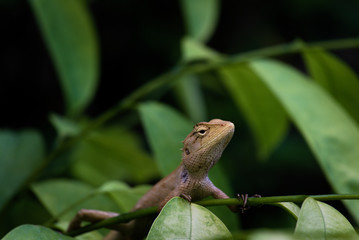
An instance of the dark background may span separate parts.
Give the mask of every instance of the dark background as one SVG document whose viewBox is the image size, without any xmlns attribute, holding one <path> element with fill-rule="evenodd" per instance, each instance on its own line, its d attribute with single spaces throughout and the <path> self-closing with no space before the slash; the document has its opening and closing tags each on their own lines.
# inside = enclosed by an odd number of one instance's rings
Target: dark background
<svg viewBox="0 0 359 240">
<path fill-rule="evenodd" d="M 101 76 L 99 88 L 93 105 L 89 108 L 88 113 L 95 116 L 115 104 L 123 97 L 148 80 L 168 70 L 177 63 L 180 56 L 180 40 L 185 31 L 179 1 L 164 1 L 104 0 L 98 1 L 92 0 L 89 5 L 92 12 L 99 36 L 101 53 Z M 298 0 L 284 1 L 222 1 L 218 26 L 208 45 L 220 52 L 234 54 L 277 44 L 289 42 L 299 38 L 305 41 L 318 41 L 358 36 L 359 8 L 359 1 L 326 1 L 322 0 L 306 1 Z M 1 111 L 0 126 L 14 128 L 33 127 L 40 128 L 47 124 L 47 116 L 50 111 L 62 113 L 64 111 L 62 95 L 54 68 L 28 2 L 23 0 L 1 0 L 0 5 L 1 34 L 0 47 L 0 60 L 1 74 L 0 97 Z M 351 49 L 339 52 L 350 65 L 357 67 L 357 55 Z"/>
<path fill-rule="evenodd" d="M 101 57 L 101 68 L 100 83 L 95 98 L 86 113 L 90 116 L 94 117 L 115 105 L 118 101 L 149 80 L 169 70 L 180 61 L 180 41 L 185 32 L 179 1 L 92 0 L 88 2 L 95 22 L 100 43 Z M 40 129 L 46 136 L 51 136 L 55 133 L 47 119 L 50 112 L 64 113 L 64 103 L 58 79 L 48 52 L 28 2 L 23 0 L 1 0 L 0 5 L 0 75 L 0 128 L 22 129 L 30 127 Z M 216 31 L 208 43 L 211 48 L 229 55 L 301 39 L 307 42 L 359 37 L 359 1 L 290 0 L 272 1 L 228 1 L 221 1 L 219 21 Z M 237 155 L 241 162 L 240 168 L 234 168 L 223 163 L 232 180 L 235 190 L 242 193 L 269 195 L 304 194 L 313 194 L 330 193 L 331 189 L 307 146 L 297 130 L 292 127 L 287 138 L 266 162 L 255 161 L 255 150 Z M 347 49 L 333 52 L 358 72 L 359 66 L 359 55 L 357 49 Z M 236 140 L 246 149 L 254 149 L 254 145 L 247 127 L 243 124 L 239 131 L 242 137 Z M 252 214 L 245 213 L 242 217 L 244 227 L 262 226 Z M 210 117 L 214 115 L 209 106 L 218 104 L 216 93 L 206 92 L 205 95 Z M 266 207 L 254 211 L 262 215 L 261 220 L 269 219 L 264 226 L 268 227 L 273 209 Z M 298 54 L 282 58 L 301 69 L 303 64 Z M 238 154 L 237 149 L 228 147 L 228 154 Z M 345 212 L 340 204 L 336 202 L 335 206 Z M 276 218 L 282 218 L 276 209 Z M 164 101 L 172 99 L 168 95 Z"/>
</svg>

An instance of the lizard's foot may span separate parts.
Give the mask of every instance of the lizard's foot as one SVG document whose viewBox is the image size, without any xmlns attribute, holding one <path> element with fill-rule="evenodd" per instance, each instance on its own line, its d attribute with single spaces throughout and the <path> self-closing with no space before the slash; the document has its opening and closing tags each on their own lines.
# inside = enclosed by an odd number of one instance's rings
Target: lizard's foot
<svg viewBox="0 0 359 240">
<path fill-rule="evenodd" d="M 240 207 L 241 213 L 244 213 L 244 211 L 249 209 L 250 207 L 245 206 L 247 205 L 248 198 L 248 194 L 237 194 L 237 198 L 243 201 L 243 206 Z M 259 198 L 262 196 L 258 194 L 253 195 L 250 197 L 254 197 Z"/>
<path fill-rule="evenodd" d="M 182 198 L 186 200 L 191 203 L 192 199 L 190 195 L 183 193 L 179 196 Z"/>
</svg>

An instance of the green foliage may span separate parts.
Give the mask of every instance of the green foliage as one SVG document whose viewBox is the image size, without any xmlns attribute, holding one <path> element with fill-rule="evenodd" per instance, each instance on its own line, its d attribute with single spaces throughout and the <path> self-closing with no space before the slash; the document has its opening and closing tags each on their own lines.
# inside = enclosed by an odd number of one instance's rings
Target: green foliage
<svg viewBox="0 0 359 240">
<path fill-rule="evenodd" d="M 216 26 L 219 12 L 219 0 L 199 0 L 194 2 L 190 0 L 181 0 L 180 2 L 182 7 L 184 18 L 185 23 L 187 28 L 187 34 L 193 38 L 200 41 L 207 41 L 214 31 Z"/>
<path fill-rule="evenodd" d="M 260 158 L 267 158 L 273 150 L 283 138 L 285 135 L 287 130 L 288 124 L 286 113 L 279 102 L 274 96 L 272 92 L 268 89 L 261 79 L 245 64 L 237 64 L 239 65 L 227 66 L 220 69 L 221 76 L 233 99 L 238 106 L 239 110 L 243 111 L 245 117 L 249 125 L 253 131 L 253 134 L 258 146 L 258 154 Z"/>
<path fill-rule="evenodd" d="M 359 239 L 359 237 L 350 223 L 342 214 L 332 207 L 324 203 L 315 200 L 311 198 L 307 198 L 304 202 L 300 211 L 299 216 L 295 230 L 295 236 L 301 239 L 354 239 Z"/>
<path fill-rule="evenodd" d="M 352 117 L 359 124 L 359 109 L 357 104 L 359 101 L 359 79 L 355 72 L 345 63 L 333 55 L 321 49 L 315 48 L 305 48 L 302 53 L 307 67 L 312 78 L 332 95 Z"/>
<path fill-rule="evenodd" d="M 179 165 L 181 156 L 181 141 L 188 135 L 188 129 L 192 129 L 192 124 L 172 109 L 163 105 L 153 102 L 147 102 L 139 105 L 139 110 L 142 122 L 146 132 L 146 135 L 153 150 L 157 164 L 163 177 L 169 174 Z"/>
<path fill-rule="evenodd" d="M 12 240 L 16 239 L 21 240 L 21 239 L 32 240 L 46 240 L 50 239 L 57 240 L 71 240 L 76 239 L 56 232 L 48 228 L 42 226 L 28 225 L 23 225 L 14 229 L 6 235 L 3 239 L 4 240 Z"/>
<path fill-rule="evenodd" d="M 189 204 L 186 200 L 176 197 L 169 201 L 156 219 L 152 226 L 147 238 L 148 240 L 155 239 L 195 239 L 231 239 L 231 235 L 229 231 L 226 227 L 215 215 L 205 208 L 196 204 Z"/>
<path fill-rule="evenodd" d="M 359 182 L 359 177 L 356 170 L 359 169 L 359 150 L 356 145 L 359 141 L 359 129 L 353 120 L 334 99 L 329 96 L 328 93 L 313 82 L 309 81 L 304 75 L 286 65 L 278 62 L 265 60 L 251 62 L 251 65 L 254 69 L 268 86 L 277 96 L 305 138 L 322 167 L 323 170 L 331 184 L 337 193 L 354 193 L 358 192 Z M 353 201 L 351 202 L 346 202 L 354 217 L 359 221 L 358 211 L 359 201 Z"/>
<path fill-rule="evenodd" d="M 359 107 L 359 79 L 352 68 L 328 50 L 357 46 L 357 39 L 346 39 L 312 44 L 299 41 L 244 53 L 226 55 L 206 45 L 215 32 L 220 13 L 217 0 L 203 0 L 199 1 L 181 0 L 181 4 L 186 30 L 182 37 L 179 51 L 181 55 L 172 70 L 148 81 L 125 97 L 119 95 L 119 103 L 97 117 L 87 117 L 85 110 L 90 104 L 98 88 L 100 59 L 96 32 L 86 0 L 29 0 L 57 73 L 64 97 L 65 113 L 51 113 L 49 121 L 56 131 L 56 135 L 32 129 L 17 131 L 2 129 L 0 133 L 0 209 L 2 218 L 10 219 L 22 203 L 19 199 L 30 199 L 52 218 L 43 220 L 44 226 L 28 225 L 14 226 L 3 224 L 1 229 L 5 240 L 18 239 L 74 239 L 51 231 L 50 226 L 63 231 L 75 213 L 82 208 L 88 208 L 120 212 L 127 212 L 150 187 L 141 183 L 150 183 L 170 173 L 180 163 L 182 142 L 196 121 L 206 121 L 212 118 L 222 118 L 236 123 L 236 135 L 220 162 L 211 170 L 210 177 L 214 184 L 231 196 L 242 186 L 250 183 L 262 174 L 242 164 L 242 159 L 251 159 L 246 163 L 261 159 L 261 164 L 275 167 L 265 169 L 266 174 L 276 167 L 285 175 L 277 181 L 284 182 L 291 174 L 284 165 L 301 167 L 305 164 L 316 165 L 309 158 L 295 162 L 295 152 L 290 152 L 282 162 L 276 159 L 280 150 L 299 132 L 315 157 L 322 173 L 335 193 L 357 193 L 359 189 Z M 207 209 L 175 197 L 165 207 L 152 226 L 148 239 L 184 238 L 191 239 L 228 238 L 231 232 L 236 232 L 234 239 L 294 239 L 298 238 L 315 239 L 358 239 L 353 226 L 359 225 L 359 200 L 344 201 L 347 212 L 341 212 L 326 204 L 308 197 L 300 207 L 294 202 L 282 202 L 274 204 L 285 210 L 286 214 L 296 220 L 295 232 L 254 230 L 244 234 L 237 217 L 224 206 Z M 295 65 L 269 58 L 290 54 L 302 55 L 308 76 L 297 69 Z M 268 177 L 256 184 L 266 188 L 273 183 Z M 89 234 L 88 239 L 98 239 L 103 235 L 101 230 Z M 288 227 L 274 217 L 270 217 L 271 223 L 278 222 L 279 227 Z M 273 186 L 268 191 L 274 191 L 278 186 Z M 253 139 L 255 149 L 249 146 Z M 278 177 L 269 173 L 270 178 Z M 303 170 L 303 180 L 307 176 Z"/>
<path fill-rule="evenodd" d="M 30 2 L 42 31 L 60 78 L 59 78 L 66 101 L 67 113 L 72 116 L 81 114 L 93 98 L 95 91 L 97 87 L 99 70 L 99 59 L 97 39 L 91 17 L 86 7 L 86 2 L 81 0 L 71 1 L 73 0 L 55 0 L 51 1 L 43 0 L 31 0 Z"/>
<path fill-rule="evenodd" d="M 37 171 L 41 164 L 44 156 L 44 143 L 41 135 L 37 131 L 31 130 L 25 130 L 17 133 L 7 130 L 1 130 L 0 133 L 0 187 L 1 191 L 0 198 L 0 209 L 2 209 L 11 198 L 26 184 L 29 177 L 31 177 L 32 173 Z"/>
<path fill-rule="evenodd" d="M 112 179 L 121 179 L 137 183 L 143 183 L 154 179 L 157 175 L 157 169 L 149 155 L 145 151 L 141 151 L 141 145 L 137 135 L 126 130 L 119 126 L 108 126 L 108 127 L 96 130 L 77 145 L 71 153 L 69 157 L 73 163 L 71 167 L 72 174 L 76 177 L 94 185 L 99 185 Z M 112 166 L 122 166 L 119 168 L 115 168 Z M 117 146 L 123 146 L 120 148 Z"/>
</svg>

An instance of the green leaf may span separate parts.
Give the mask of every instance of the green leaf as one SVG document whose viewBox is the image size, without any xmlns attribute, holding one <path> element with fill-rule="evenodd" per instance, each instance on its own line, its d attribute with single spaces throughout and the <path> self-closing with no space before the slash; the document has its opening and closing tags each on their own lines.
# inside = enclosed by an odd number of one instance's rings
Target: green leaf
<svg viewBox="0 0 359 240">
<path fill-rule="evenodd" d="M 349 239 L 353 240 L 359 238 L 348 220 L 339 212 L 331 206 L 321 202 L 315 200 L 311 198 L 307 198 L 304 202 L 301 209 L 297 223 L 295 231 L 295 235 L 301 239 L 317 239 L 315 240 L 323 239 L 327 240 L 334 239 Z"/>
<path fill-rule="evenodd" d="M 181 143 L 193 127 L 193 124 L 171 108 L 162 104 L 154 102 L 147 102 L 139 105 L 139 110 L 142 122 L 151 148 L 154 153 L 155 159 L 162 175 L 165 176 L 169 174 L 180 164 L 182 143 Z"/>
<path fill-rule="evenodd" d="M 182 10 L 187 30 L 187 34 L 193 38 L 202 42 L 206 42 L 210 38 L 214 31 L 217 24 L 218 17 L 219 13 L 219 0 L 198 0 L 194 1 L 188 0 L 181 0 Z"/>
<path fill-rule="evenodd" d="M 50 117 L 50 121 L 54 127 L 57 131 L 58 135 L 60 138 L 71 137 L 75 136 L 79 134 L 81 130 L 81 128 L 78 124 L 71 120 L 65 117 L 55 114 L 51 114 Z"/>
<path fill-rule="evenodd" d="M 27 225 L 22 225 L 14 229 L 5 236 L 2 240 L 50 240 L 48 239 L 55 240 L 72 240 L 76 239 L 56 232 L 48 228 L 41 226 L 32 225 L 26 224 Z"/>
<path fill-rule="evenodd" d="M 299 215 L 300 209 L 298 205 L 292 202 L 279 202 L 274 204 L 272 204 L 280 207 L 289 213 L 297 220 Z"/>
<path fill-rule="evenodd" d="M 181 81 L 177 81 L 174 89 L 183 108 L 187 113 L 187 114 L 193 121 L 197 122 L 205 120 L 207 115 L 206 111 L 206 107 L 200 83 L 201 75 L 186 75 L 182 77 Z M 206 60 L 215 61 L 221 58 L 219 54 L 211 49 L 206 47 L 201 43 L 189 37 L 183 38 L 181 43 L 182 55 L 182 59 L 183 63 L 188 63 L 192 61 L 199 60 Z"/>
<path fill-rule="evenodd" d="M 164 239 L 189 239 L 193 240 L 200 239 L 232 239 L 232 236 L 226 227 L 215 215 L 205 208 L 196 204 L 190 204 L 185 200 L 177 197 L 170 200 L 165 206 L 153 224 L 148 235 L 147 240 L 157 239 L 155 240 Z"/>
<path fill-rule="evenodd" d="M 220 68 L 219 71 L 222 77 L 224 83 L 238 107 L 242 112 L 252 131 L 259 150 L 257 155 L 262 159 L 267 158 L 284 137 L 287 131 L 288 123 L 286 113 L 281 105 L 274 95 L 257 75 L 245 64 L 237 64 Z"/>
<path fill-rule="evenodd" d="M 359 131 L 358 127 L 353 120 L 340 105 L 315 83 L 299 72 L 285 64 L 269 60 L 259 60 L 251 63 L 251 66 L 273 92 L 283 105 L 302 134 L 315 155 L 334 190 L 338 193 L 355 193 L 359 192 L 359 150 L 358 146 L 359 140 Z M 359 223 L 359 201 L 346 201 L 345 204 Z"/>
<path fill-rule="evenodd" d="M 249 231 L 245 231 L 245 233 L 242 233 L 234 234 L 234 239 L 237 240 L 244 240 L 242 239 L 251 240 L 300 240 L 294 237 L 292 232 L 283 230 L 263 229 L 257 229 L 255 230 Z"/>
<path fill-rule="evenodd" d="M 182 58 L 183 62 L 188 62 L 196 60 L 205 60 L 216 61 L 220 60 L 223 56 L 219 53 L 209 48 L 202 43 L 192 38 L 188 37 L 184 37 L 181 42 Z"/>
<path fill-rule="evenodd" d="M 99 61 L 98 44 L 92 20 L 86 5 L 86 1 L 80 0 L 31 0 L 30 2 L 53 60 L 60 79 L 66 102 L 68 114 L 72 116 L 80 114 L 92 100 L 98 83 L 99 67 Z"/>
<path fill-rule="evenodd" d="M 108 127 L 96 130 L 79 143 L 72 152 L 70 157 L 73 162 L 71 169 L 74 176 L 94 185 L 100 185 L 107 181 L 115 179 L 128 180 L 137 183 L 142 183 L 153 179 L 158 176 L 158 172 L 154 162 L 143 148 L 139 139 L 135 134 L 119 126 L 108 126 Z"/>
<path fill-rule="evenodd" d="M 141 117 L 149 143 L 154 153 L 156 161 L 163 176 L 170 174 L 180 163 L 181 153 L 179 150 L 182 146 L 181 142 L 189 133 L 192 129 L 193 124 L 192 124 L 178 113 L 168 106 L 154 102 L 148 102 L 140 105 L 139 109 Z M 220 169 L 220 162 L 209 171 L 210 178 L 214 184 L 228 194 L 232 193 L 228 178 Z M 214 210 L 226 225 L 232 229 L 236 229 L 238 226 L 238 220 L 234 214 L 228 212 L 228 208 L 224 207 L 218 208 L 218 207 Z"/>
<path fill-rule="evenodd" d="M 335 56 L 319 48 L 305 48 L 302 53 L 307 67 L 313 79 L 319 83 L 324 88 L 341 104 L 356 121 L 359 125 L 359 79 L 356 73 L 344 62 Z"/>
<path fill-rule="evenodd" d="M 118 212 L 122 211 L 110 198 L 102 194 L 97 194 L 96 189 L 88 185 L 78 181 L 59 179 L 55 179 L 37 183 L 32 185 L 32 190 L 36 195 L 37 197 L 55 219 L 59 219 L 61 221 L 70 221 L 80 209 L 96 209 L 106 211 L 113 211 Z"/>
<path fill-rule="evenodd" d="M 106 183 L 99 188 L 98 190 L 101 194 L 101 192 L 109 194 L 109 195 L 124 212 L 126 212 L 130 211 L 133 207 L 144 194 L 150 190 L 151 186 L 147 185 L 139 185 L 132 188 L 131 188 L 126 184 L 123 182 L 116 181 L 112 181 Z"/>
<path fill-rule="evenodd" d="M 0 192 L 1 190 L 0 199 L 0 209 L 2 209 L 5 205 L 26 182 L 31 175 L 38 169 L 44 157 L 44 143 L 41 135 L 36 130 L 25 130 L 17 133 L 6 130 L 0 130 Z"/>
<path fill-rule="evenodd" d="M 206 119 L 206 108 L 199 79 L 197 75 L 189 75 L 182 77 L 182 80 L 177 82 L 175 86 L 175 90 L 179 100 L 180 100 L 181 104 L 186 111 L 188 115 L 193 121 L 197 122 L 202 121 Z"/>
</svg>

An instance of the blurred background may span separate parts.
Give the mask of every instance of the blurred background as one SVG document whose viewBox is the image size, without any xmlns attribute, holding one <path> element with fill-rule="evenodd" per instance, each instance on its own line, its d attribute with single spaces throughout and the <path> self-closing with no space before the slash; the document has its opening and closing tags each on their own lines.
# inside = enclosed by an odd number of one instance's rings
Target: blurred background
<svg viewBox="0 0 359 240">
<path fill-rule="evenodd" d="M 150 80 L 171 69 L 181 61 L 181 40 L 186 33 L 183 15 L 179 1 L 93 0 L 89 0 L 88 6 L 96 28 L 100 51 L 100 74 L 98 86 L 94 98 L 85 113 L 89 118 L 97 116 L 114 106 L 122 99 Z M 64 99 L 56 71 L 29 2 L 24 0 L 0 0 L 0 7 L 0 53 L 1 80 L 0 85 L 0 128 L 18 130 L 29 128 L 39 129 L 45 138 L 47 149 L 52 149 L 56 133 L 49 121 L 49 113 L 65 114 Z M 313 42 L 345 38 L 357 38 L 359 34 L 359 1 L 290 0 L 274 1 L 219 1 L 219 12 L 217 26 L 205 45 L 221 53 L 231 55 L 280 44 L 287 43 L 300 39 L 306 42 Z M 226 156 L 238 159 L 233 167 L 233 161 L 221 161 L 222 165 L 228 175 L 235 192 L 264 195 L 311 194 L 321 194 L 332 193 L 331 188 L 303 138 L 292 125 L 289 129 L 287 135 L 266 161 L 258 159 L 253 138 L 243 117 L 239 111 L 233 112 L 234 104 L 229 98 L 228 93 L 220 89 L 215 91 L 209 87 L 203 92 L 208 118 L 224 116 L 229 120 L 233 119 L 236 124 L 236 133 L 226 152 Z M 240 215 L 242 227 L 246 229 L 262 227 L 292 227 L 296 224 L 288 215 L 270 207 L 262 207 Z M 334 50 L 335 54 L 343 60 L 357 72 L 359 71 L 359 50 L 351 49 Z M 173 92 L 162 94 L 156 93 L 150 97 L 157 98 L 160 94 L 161 100 L 182 112 L 181 105 L 174 100 Z M 298 54 L 280 56 L 283 61 L 287 62 L 304 71 L 302 60 Z M 10 229 L 25 220 L 12 220 L 11 224 L 1 230 L 4 234 Z M 56 177 L 67 177 L 68 173 L 64 169 L 56 173 Z M 334 205 L 345 215 L 346 209 L 337 201 Z M 135 120 L 140 125 L 135 113 L 125 117 L 130 121 Z M 143 133 L 141 128 L 137 126 L 136 131 Z M 3 216 L 9 216 L 8 212 L 2 212 Z"/>
</svg>

